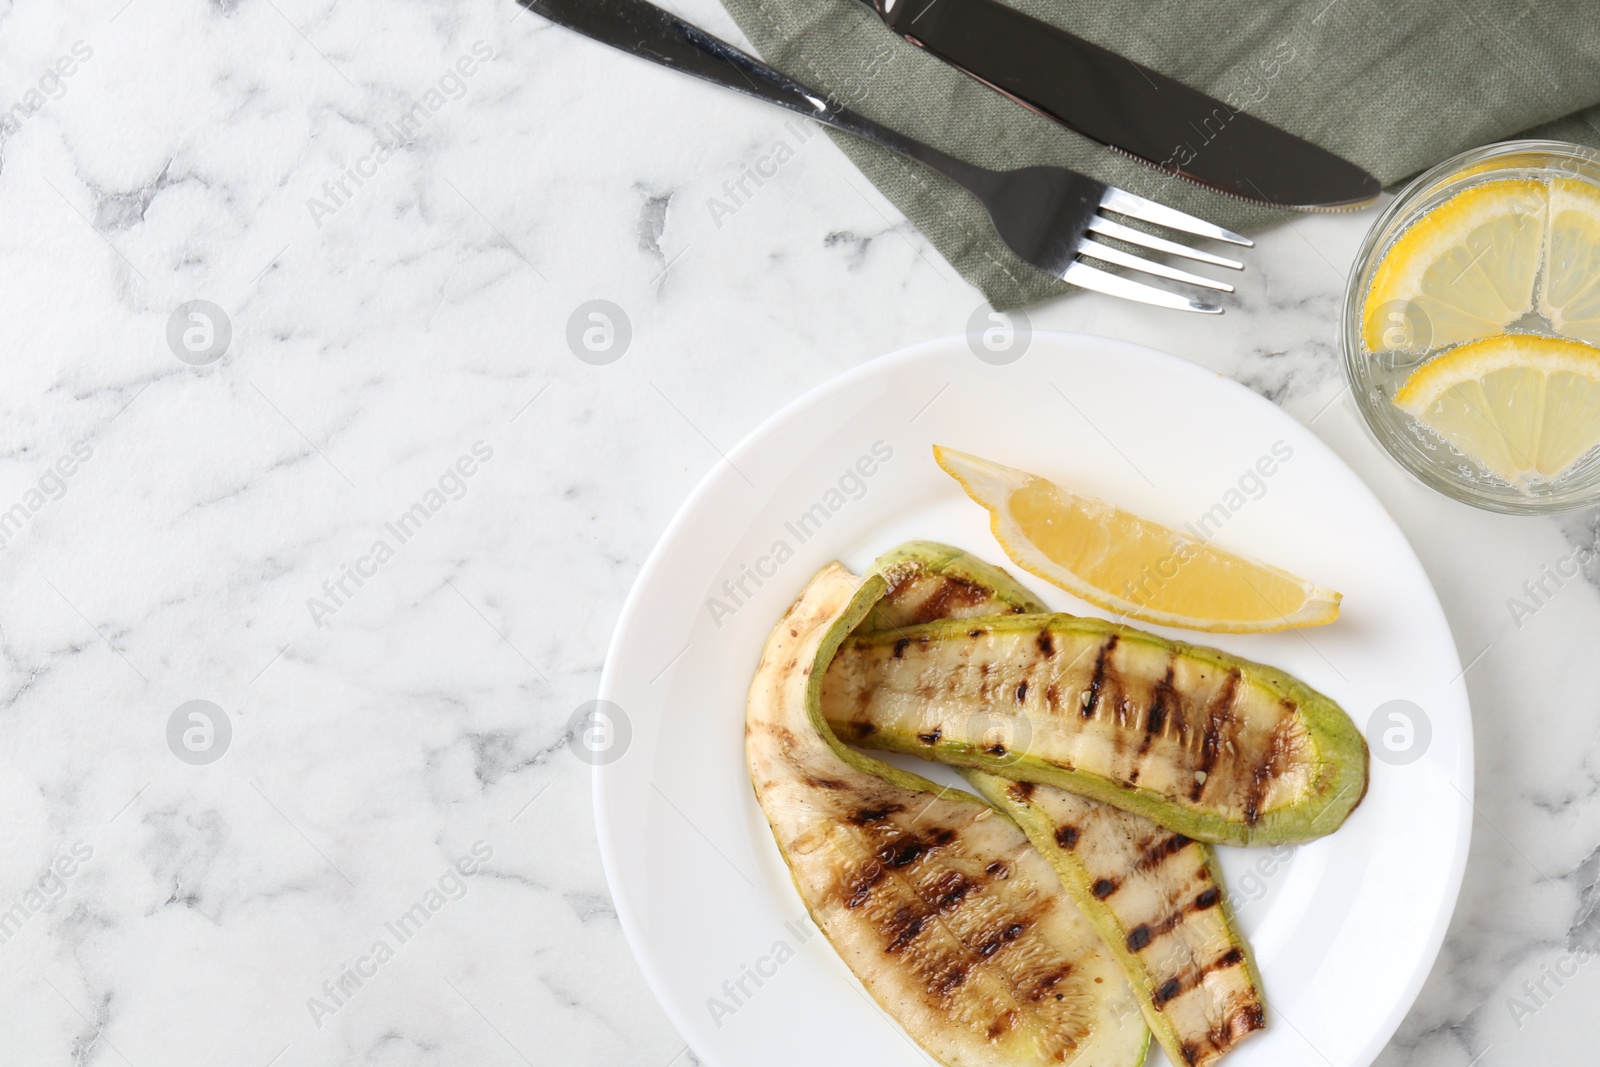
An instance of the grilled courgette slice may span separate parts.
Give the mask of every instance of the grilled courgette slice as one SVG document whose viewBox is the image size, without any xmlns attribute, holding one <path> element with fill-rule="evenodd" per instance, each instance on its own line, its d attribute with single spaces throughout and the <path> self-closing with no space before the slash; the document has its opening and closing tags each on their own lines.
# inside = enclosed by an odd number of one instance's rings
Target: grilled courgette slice
<svg viewBox="0 0 1600 1067">
<path fill-rule="evenodd" d="M 1061 889 L 1054 872 L 1014 823 L 979 798 L 944 789 L 846 747 L 828 730 L 819 706 L 822 677 L 838 646 L 886 589 L 881 578 L 860 581 L 835 563 L 818 574 L 770 634 L 750 690 L 746 726 L 747 757 L 755 791 L 800 895 L 818 926 L 878 1003 L 928 1052 L 949 1067 L 992 1067 L 1073 1063 L 1083 1067 L 1135 1067 L 1143 1061 L 1150 1040 L 1131 990 L 1099 938 Z"/>
<path fill-rule="evenodd" d="M 1177 833 L 1211 843 L 1261 845 L 1307 841 L 1336 830 L 1365 795 L 1369 760 L 1363 736 L 1338 704 L 1280 670 L 1101 620 L 1060 614 L 1033 613 L 938 620 L 852 635 L 829 666 L 822 703 L 840 735 L 865 744 L 1036 783 L 1055 785 L 1146 817 Z"/>
<path fill-rule="evenodd" d="M 967 769 L 963 776 L 1018 824 L 1055 869 L 1063 885 L 1122 966 L 1155 1037 L 1175 1065 L 1211 1067 L 1242 1039 L 1265 1026 L 1265 999 L 1253 956 L 1234 919 L 1214 852 L 1209 845 L 1169 832 L 1139 815 L 1050 786 L 1014 781 Z M 891 588 L 856 632 L 926 623 L 946 612 L 966 618 L 1043 611 L 1045 606 L 1003 570 L 949 546 L 914 541 L 880 558 L 872 570 L 883 575 Z"/>
<path fill-rule="evenodd" d="M 1265 1000 L 1253 957 L 1232 915 L 1215 857 L 1208 845 L 1164 829 L 1142 817 L 1057 788 L 1016 781 L 969 770 L 963 775 L 1018 824 L 1056 870 L 1061 882 L 1122 965 L 1157 1040 L 1175 1065 L 1210 1067 L 1248 1035 L 1265 1027 Z"/>
</svg>

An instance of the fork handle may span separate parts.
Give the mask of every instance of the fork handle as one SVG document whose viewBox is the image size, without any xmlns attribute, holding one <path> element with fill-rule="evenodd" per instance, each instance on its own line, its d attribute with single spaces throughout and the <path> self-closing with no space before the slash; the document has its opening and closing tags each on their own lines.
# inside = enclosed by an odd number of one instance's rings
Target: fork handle
<svg viewBox="0 0 1600 1067">
<path fill-rule="evenodd" d="M 793 79 L 752 56 L 645 0 L 518 0 L 524 6 L 547 19 L 620 50 L 780 106 L 918 160 L 972 190 L 987 188 L 998 176 L 989 170 L 969 164 L 877 123 Z"/>
</svg>

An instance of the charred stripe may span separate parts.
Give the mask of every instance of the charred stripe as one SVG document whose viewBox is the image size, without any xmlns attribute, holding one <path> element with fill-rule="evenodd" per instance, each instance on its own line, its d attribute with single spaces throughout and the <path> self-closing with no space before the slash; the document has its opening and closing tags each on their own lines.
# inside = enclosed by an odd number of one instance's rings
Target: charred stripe
<svg viewBox="0 0 1600 1067">
<path fill-rule="evenodd" d="M 860 808 L 848 817 L 847 821 L 856 826 L 862 826 L 883 820 L 889 815 L 904 811 L 904 806 L 896 803 L 891 803 L 879 806 Z"/>
<path fill-rule="evenodd" d="M 937 586 L 919 606 L 909 620 L 910 624 L 921 624 L 943 619 L 952 615 L 955 609 L 982 604 L 993 596 L 993 590 L 983 585 L 953 575 L 944 575 Z"/>
<path fill-rule="evenodd" d="M 914 940 L 923 930 L 926 922 L 926 916 L 915 913 L 908 907 L 900 907 L 894 914 L 886 925 L 892 936 L 885 949 L 889 953 L 898 953 Z"/>
<path fill-rule="evenodd" d="M 1222 741 L 1221 732 L 1223 723 L 1231 717 L 1231 710 L 1242 673 L 1236 668 L 1229 671 L 1206 710 L 1206 724 L 1204 729 L 1199 770 L 1209 778 L 1213 771 L 1219 758 Z M 1190 791 L 1190 799 L 1198 801 L 1205 787 L 1205 780 L 1197 779 Z"/>
<path fill-rule="evenodd" d="M 1089 691 L 1089 700 L 1084 705 L 1081 712 L 1082 719 L 1094 718 L 1098 706 L 1107 668 L 1107 658 L 1117 645 L 1118 634 L 1110 634 L 1098 652 Z"/>
<path fill-rule="evenodd" d="M 1158 867 L 1193 843 L 1191 839 L 1179 834 L 1169 834 L 1169 835 L 1143 849 L 1135 865 L 1136 869 L 1143 871 Z"/>
<path fill-rule="evenodd" d="M 1167 721 L 1169 700 L 1177 701 L 1177 697 L 1173 689 L 1174 672 L 1177 653 L 1174 649 L 1169 655 L 1168 663 L 1163 679 L 1154 686 L 1150 705 L 1146 716 L 1145 731 L 1138 753 L 1141 756 L 1145 755 L 1151 746 L 1155 737 L 1162 733 Z"/>
</svg>

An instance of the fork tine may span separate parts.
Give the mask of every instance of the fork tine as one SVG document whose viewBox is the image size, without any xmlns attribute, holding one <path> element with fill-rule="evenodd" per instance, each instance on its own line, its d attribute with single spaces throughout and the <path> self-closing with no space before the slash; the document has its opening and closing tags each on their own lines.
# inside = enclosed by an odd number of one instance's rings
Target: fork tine
<svg viewBox="0 0 1600 1067">
<path fill-rule="evenodd" d="M 1087 228 L 1104 236 L 1120 240 L 1156 251 L 1183 257 L 1211 265 L 1238 270 L 1243 270 L 1243 263 L 1210 253 L 1190 248 L 1184 245 L 1149 234 L 1099 216 L 1093 216 Z"/>
<path fill-rule="evenodd" d="M 1080 261 L 1073 261 L 1061 275 L 1064 280 L 1073 285 L 1112 296 L 1161 307 L 1207 314 L 1221 314 L 1223 309 L 1094 268 Z"/>
<path fill-rule="evenodd" d="M 1254 247 L 1252 240 L 1192 216 L 1114 187 L 1107 187 L 1099 204 L 1104 209 L 1181 231 L 1246 247 Z"/>
<path fill-rule="evenodd" d="M 1216 281 L 1115 249 L 1096 241 L 1085 239 L 1080 242 L 1077 250 L 1078 254 L 1159 277 L 1229 293 L 1234 292 L 1232 284 Z"/>
</svg>

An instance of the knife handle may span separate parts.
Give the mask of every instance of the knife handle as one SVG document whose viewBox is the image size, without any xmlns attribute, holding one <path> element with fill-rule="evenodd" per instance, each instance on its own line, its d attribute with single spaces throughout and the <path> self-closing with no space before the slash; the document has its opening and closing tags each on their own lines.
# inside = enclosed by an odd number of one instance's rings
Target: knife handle
<svg viewBox="0 0 1600 1067">
<path fill-rule="evenodd" d="M 529 10 L 601 42 L 640 57 L 814 117 L 830 109 L 828 100 L 738 49 L 644 0 L 519 0 Z"/>
<path fill-rule="evenodd" d="M 917 159 L 971 188 L 995 177 L 990 172 L 961 161 L 866 118 L 734 47 L 645 0 L 518 0 L 523 6 L 549 20 L 628 53 L 769 102 Z"/>
</svg>

